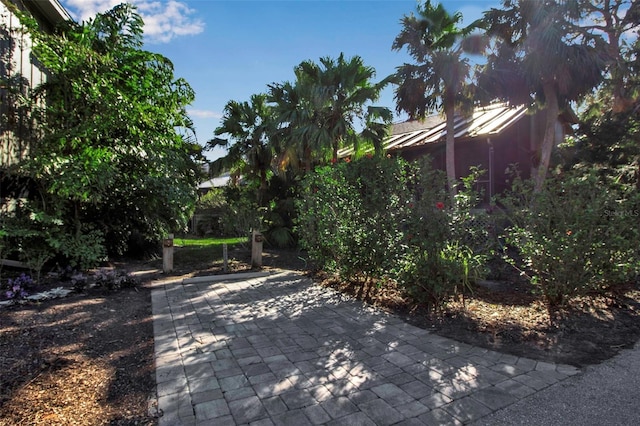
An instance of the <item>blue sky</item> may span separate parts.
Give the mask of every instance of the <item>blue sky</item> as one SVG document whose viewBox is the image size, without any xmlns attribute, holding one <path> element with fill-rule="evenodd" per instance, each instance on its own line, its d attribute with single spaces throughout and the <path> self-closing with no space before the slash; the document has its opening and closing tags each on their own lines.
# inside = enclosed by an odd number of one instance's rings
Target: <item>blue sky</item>
<svg viewBox="0 0 640 426">
<path fill-rule="evenodd" d="M 230 100 L 247 101 L 252 94 L 265 92 L 269 83 L 294 80 L 293 67 L 304 60 L 317 60 L 321 57 L 328 56 L 335 58 L 343 51 L 347 57 L 359 55 L 366 65 L 376 68 L 376 82 L 394 72 L 395 68 L 410 59 L 406 53 L 391 51 L 391 44 L 401 28 L 400 23 L 402 16 L 416 10 L 416 0 L 260 0 L 133 0 L 145 22 L 145 49 L 163 54 L 174 63 L 176 76 L 185 78 L 196 92 L 196 99 L 189 111 L 195 125 L 198 140 L 202 145 L 211 139 L 222 115 L 225 104 Z M 461 11 L 466 25 L 481 16 L 483 11 L 500 5 L 499 0 L 443 0 L 443 4 L 450 12 Z M 120 0 L 60 0 L 76 20 L 84 20 L 117 4 Z M 387 88 L 377 104 L 394 109 L 393 88 Z M 223 150 L 207 153 L 210 160 L 224 154 Z"/>
</svg>

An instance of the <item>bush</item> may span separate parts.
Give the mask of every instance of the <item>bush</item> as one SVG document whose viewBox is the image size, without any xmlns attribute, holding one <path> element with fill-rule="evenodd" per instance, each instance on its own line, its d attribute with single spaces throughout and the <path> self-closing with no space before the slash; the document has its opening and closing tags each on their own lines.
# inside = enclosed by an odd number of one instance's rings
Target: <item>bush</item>
<svg viewBox="0 0 640 426">
<path fill-rule="evenodd" d="M 226 193 L 227 203 L 222 212 L 221 224 L 223 235 L 228 236 L 241 237 L 248 236 L 252 229 L 261 229 L 261 220 L 260 213 L 257 202 L 255 198 L 255 189 L 248 187 L 231 187 L 226 189 Z"/>
<path fill-rule="evenodd" d="M 470 283 L 484 274 L 484 266 L 488 252 L 473 250 L 482 246 L 475 242 L 487 240 L 486 228 L 479 229 L 475 224 L 471 209 L 476 206 L 479 196 L 473 189 L 473 184 L 478 174 L 473 173 L 463 181 L 463 189 L 459 192 L 453 206 L 446 190 L 446 175 L 442 172 L 431 169 L 429 160 L 425 159 L 416 171 L 413 194 L 407 205 L 404 223 L 405 237 L 402 247 L 403 253 L 395 270 L 397 280 L 415 300 L 426 304 L 429 309 L 437 309 L 443 306 L 450 297 L 470 290 Z"/>
<path fill-rule="evenodd" d="M 194 216 L 192 220 L 195 226 L 191 231 L 197 235 L 203 237 L 208 235 L 223 236 L 221 215 L 227 205 L 224 188 L 213 188 L 206 193 L 200 196 L 196 206 Z"/>
<path fill-rule="evenodd" d="M 54 246 L 65 259 L 67 264 L 72 267 L 76 267 L 82 270 L 86 270 L 95 266 L 106 259 L 107 255 L 105 246 L 104 239 L 101 233 L 95 230 L 91 230 L 84 233 L 77 235 L 69 233 L 61 235 L 59 239 Z"/>
<path fill-rule="evenodd" d="M 402 237 L 399 227 L 402 207 L 407 196 L 406 165 L 403 161 L 385 158 L 364 157 L 355 161 L 346 160 L 334 165 L 318 168 L 315 172 L 306 176 L 302 184 L 301 197 L 297 204 L 298 219 L 296 228 L 302 247 L 307 250 L 311 259 L 319 268 L 337 272 L 347 280 L 360 280 L 379 279 L 386 275 L 397 260 L 397 247 Z"/>
<path fill-rule="evenodd" d="M 4 230 L 2 238 L 2 244 L 5 248 L 3 254 L 9 258 L 17 258 L 28 266 L 34 279 L 38 282 L 44 265 L 58 254 L 55 248 L 60 242 L 62 234 L 62 224 L 55 218 L 38 211 L 26 202 L 16 202 L 14 210 L 2 214 L 2 219 Z"/>
<path fill-rule="evenodd" d="M 9 213 L 3 214 L 2 218 L 4 231 L 0 238 L 0 245 L 5 247 L 3 254 L 7 256 L 15 256 L 26 264 L 30 269 L 36 281 L 39 281 L 43 269 L 48 262 L 55 260 L 63 264 L 82 269 L 87 269 L 95 266 L 106 258 L 105 240 L 102 233 L 89 225 L 81 226 L 80 232 L 68 229 L 60 218 L 51 216 L 41 211 L 30 202 L 16 203 L 15 209 Z"/>
<path fill-rule="evenodd" d="M 542 191 L 537 194 L 533 192 L 531 182 L 515 178 L 511 191 L 502 198 L 511 224 L 506 231 L 505 240 L 517 249 L 524 262 L 521 266 L 511 257 L 511 262 L 522 269 L 542 294 L 550 307 L 561 306 L 571 297 L 592 293 L 602 293 L 612 284 L 623 282 L 638 274 L 638 251 L 637 242 L 640 236 L 637 224 L 639 213 L 638 194 L 603 179 L 592 170 L 586 171 L 573 170 L 565 173 L 549 176 Z"/>
<path fill-rule="evenodd" d="M 448 297 L 469 288 L 470 282 L 483 273 L 485 254 L 474 250 L 467 236 L 479 234 L 462 228 L 472 224 L 471 209 L 478 198 L 471 188 L 474 175 L 468 179 L 454 206 L 450 206 L 444 174 L 429 168 L 430 160 L 426 159 L 418 166 L 399 159 L 365 157 L 354 161 L 344 161 L 332 166 L 319 168 L 304 179 L 301 199 L 298 203 L 298 224 L 296 228 L 301 244 L 318 268 L 336 272 L 344 279 L 357 281 L 395 279 L 414 298 L 430 307 L 441 307 Z"/>
</svg>

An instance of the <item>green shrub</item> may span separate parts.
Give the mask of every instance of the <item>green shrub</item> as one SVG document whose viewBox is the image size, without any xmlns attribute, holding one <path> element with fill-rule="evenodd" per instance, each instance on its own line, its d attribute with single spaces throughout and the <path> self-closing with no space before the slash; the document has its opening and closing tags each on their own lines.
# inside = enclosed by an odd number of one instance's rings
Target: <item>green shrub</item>
<svg viewBox="0 0 640 426">
<path fill-rule="evenodd" d="M 222 209 L 221 224 L 223 235 L 240 237 L 249 235 L 252 229 L 261 229 L 261 216 L 257 202 L 255 199 L 255 190 L 250 187 L 235 187 L 226 189 L 227 205 Z"/>
<path fill-rule="evenodd" d="M 17 203 L 12 211 L 3 214 L 2 220 L 4 228 L 3 243 L 5 250 L 3 254 L 9 258 L 17 258 L 28 266 L 35 281 L 39 282 L 41 273 L 45 264 L 56 256 L 57 252 L 54 246 L 59 245 L 62 229 L 61 221 L 44 213 L 36 211 L 27 201 Z"/>
<path fill-rule="evenodd" d="M 39 281 L 42 271 L 46 264 L 54 259 L 62 264 L 83 269 L 88 269 L 95 266 L 106 258 L 106 251 L 103 233 L 88 226 L 81 226 L 80 231 L 71 230 L 56 216 L 49 215 L 39 210 L 31 203 L 25 201 L 17 204 L 12 212 L 4 214 L 2 218 L 4 229 L 1 239 L 7 256 L 17 257 L 29 267 L 36 281 Z"/>
<path fill-rule="evenodd" d="M 353 162 L 344 160 L 331 166 L 321 167 L 306 177 L 302 184 L 301 196 L 297 206 L 298 219 L 296 228 L 302 247 L 307 250 L 311 259 L 319 268 L 337 272 L 346 279 L 365 280 L 384 277 L 397 260 L 398 246 L 403 235 L 400 230 L 401 210 L 407 196 L 406 163 L 400 160 L 384 158 L 364 157 Z"/>
<path fill-rule="evenodd" d="M 56 244 L 58 252 L 68 261 L 66 263 L 72 267 L 84 270 L 94 267 L 106 259 L 107 255 L 103 236 L 99 231 L 91 230 L 79 235 L 71 234 L 70 233 L 62 235 Z"/>
<path fill-rule="evenodd" d="M 318 268 L 336 272 L 344 279 L 357 281 L 395 279 L 412 297 L 430 307 L 441 307 L 448 297 L 463 292 L 475 278 L 482 275 L 486 253 L 478 253 L 467 240 L 469 235 L 479 235 L 481 231 L 470 232 L 466 227 L 472 225 L 471 209 L 478 197 L 472 190 L 474 175 L 468 179 L 454 206 L 450 206 L 444 173 L 429 169 L 430 160 L 426 159 L 419 165 L 407 163 L 399 159 L 365 157 L 351 162 L 344 161 L 332 166 L 319 168 L 304 179 L 301 199 L 298 204 L 298 224 L 296 229 L 302 245 Z"/>
<path fill-rule="evenodd" d="M 429 309 L 437 309 L 445 305 L 449 297 L 469 291 L 471 282 L 482 276 L 488 252 L 474 250 L 474 242 L 481 239 L 486 240 L 486 229 L 476 229 L 471 210 L 476 206 L 479 196 L 473 189 L 473 183 L 477 175 L 473 173 L 463 181 L 463 187 L 457 196 L 455 205 L 451 205 L 450 199 L 446 189 L 446 177 L 443 172 L 431 169 L 427 158 L 415 172 L 413 197 L 408 201 L 404 223 L 405 236 L 402 246 L 403 252 L 395 271 L 396 279 L 416 301 L 426 304 Z"/>
<path fill-rule="evenodd" d="M 638 243 L 640 235 L 637 224 L 640 211 L 638 204 L 638 194 L 599 177 L 593 170 L 585 171 L 573 170 L 565 173 L 549 176 L 542 191 L 538 193 L 533 192 L 531 182 L 515 178 L 511 191 L 502 198 L 511 224 L 506 230 L 505 241 L 517 249 L 525 264 L 517 265 L 515 259 L 509 259 L 524 271 L 542 294 L 550 308 L 564 304 L 569 298 L 594 292 L 602 293 L 612 284 L 626 281 L 638 273 Z"/>
<path fill-rule="evenodd" d="M 293 231 L 292 217 L 295 216 L 295 209 L 294 200 L 281 193 L 280 196 L 285 198 L 276 198 L 269 201 L 268 206 L 261 208 L 262 218 L 261 216 L 262 229 L 265 239 L 266 244 L 272 247 L 281 248 L 294 248 L 297 244 L 297 239 Z"/>
</svg>

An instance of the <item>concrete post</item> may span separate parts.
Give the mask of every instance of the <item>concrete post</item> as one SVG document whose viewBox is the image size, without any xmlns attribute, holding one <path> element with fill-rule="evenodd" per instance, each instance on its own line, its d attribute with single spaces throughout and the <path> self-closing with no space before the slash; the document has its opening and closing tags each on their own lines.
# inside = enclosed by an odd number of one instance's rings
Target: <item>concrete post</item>
<svg viewBox="0 0 640 426">
<path fill-rule="evenodd" d="M 262 268 L 262 258 L 263 240 L 263 236 L 258 230 L 252 230 L 252 251 L 251 262 L 252 268 Z"/>
<path fill-rule="evenodd" d="M 173 245 L 173 241 L 174 235 L 169 233 L 167 237 L 163 241 L 163 273 L 169 273 L 173 271 L 173 257 L 174 252 Z"/>
</svg>

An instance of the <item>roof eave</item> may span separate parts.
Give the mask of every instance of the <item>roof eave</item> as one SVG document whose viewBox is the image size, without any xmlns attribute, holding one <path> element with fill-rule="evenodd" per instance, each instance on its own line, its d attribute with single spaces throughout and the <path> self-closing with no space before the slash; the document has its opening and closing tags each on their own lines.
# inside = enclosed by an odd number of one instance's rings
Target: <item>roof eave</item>
<svg viewBox="0 0 640 426">
<path fill-rule="evenodd" d="M 72 18 L 66 9 L 61 4 L 58 0 L 31 0 L 25 2 L 25 6 L 32 10 L 36 10 L 47 22 L 51 27 L 55 27 L 58 24 L 65 21 L 72 20 Z"/>
</svg>

